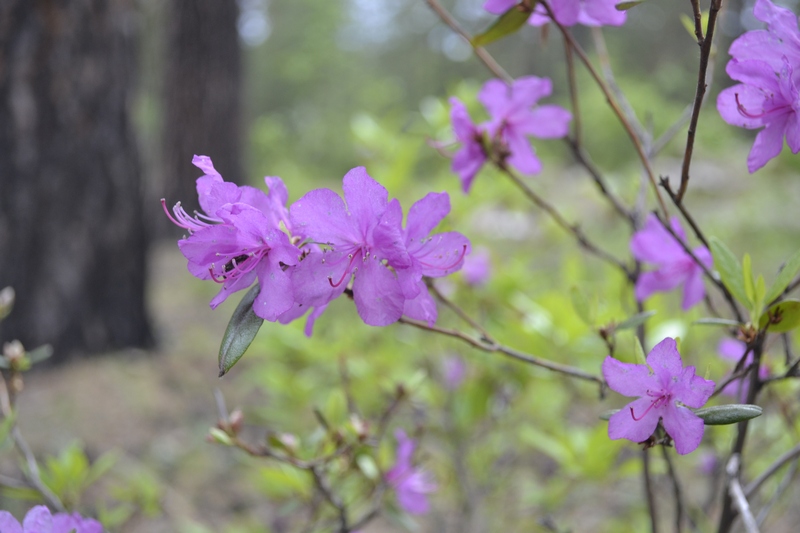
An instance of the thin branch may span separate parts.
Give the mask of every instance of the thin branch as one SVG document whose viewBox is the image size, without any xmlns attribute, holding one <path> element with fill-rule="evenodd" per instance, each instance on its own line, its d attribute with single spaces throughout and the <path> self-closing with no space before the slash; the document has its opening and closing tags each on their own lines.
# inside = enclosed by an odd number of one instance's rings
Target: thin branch
<svg viewBox="0 0 800 533">
<path fill-rule="evenodd" d="M 456 304 L 441 293 L 430 278 L 425 278 L 429 289 L 438 300 L 453 311 L 459 317 L 482 335 L 482 341 L 491 344 L 496 343 L 490 333 L 481 325 L 464 311 Z"/>
<path fill-rule="evenodd" d="M 493 74 L 507 83 L 510 83 L 514 80 L 484 48 L 473 46 L 471 36 L 452 16 L 437 0 L 425 0 L 428 5 L 438 16 L 443 22 L 470 44 L 478 57 Z"/>
<path fill-rule="evenodd" d="M 606 261 L 620 269 L 630 281 L 633 279 L 633 274 L 629 267 L 620 260 L 600 248 L 590 241 L 578 226 L 570 224 L 556 209 L 536 193 L 505 165 L 501 163 L 499 167 L 530 200 L 540 208 L 549 214 L 559 227 L 572 234 L 581 246 L 588 252 Z"/>
<path fill-rule="evenodd" d="M 649 449 L 643 449 L 642 452 L 643 476 L 643 480 L 649 517 L 650 517 L 651 529 L 651 533 L 658 533 L 658 527 L 657 508 L 656 506 L 651 477 L 649 455 Z"/>
<path fill-rule="evenodd" d="M 770 511 L 775 504 L 780 499 L 791 484 L 793 479 L 797 472 L 798 468 L 798 462 L 793 462 L 789 470 L 781 481 L 775 492 L 768 502 L 760 509 L 756 519 L 757 523 L 761 526 Z"/>
<path fill-rule="evenodd" d="M 673 495 L 675 502 L 675 533 L 681 533 L 684 520 L 685 510 L 686 508 L 680 483 L 675 469 L 670 456 L 669 451 L 666 446 L 661 446 L 662 455 L 667 465 L 668 474 L 672 482 L 673 490 Z"/>
<path fill-rule="evenodd" d="M 574 126 L 572 140 L 576 145 L 581 146 L 581 118 L 578 95 L 578 87 L 573 55 L 571 46 L 566 39 L 564 42 L 567 71 L 567 76 L 571 102 L 573 121 Z"/>
<path fill-rule="evenodd" d="M 424 330 L 440 334 L 460 340 L 478 349 L 488 353 L 500 353 L 514 359 L 575 378 L 593 382 L 600 386 L 603 393 L 606 385 L 604 380 L 600 377 L 571 366 L 561 364 L 518 351 L 497 343 L 490 344 L 474 338 L 460 331 L 436 326 L 431 326 L 423 322 L 401 317 L 398 322 Z"/>
<path fill-rule="evenodd" d="M 660 136 L 652 144 L 649 155 L 653 158 L 660 153 L 683 129 L 689 121 L 692 115 L 692 105 L 687 105 L 680 117 Z"/>
<path fill-rule="evenodd" d="M 758 525 L 750 510 L 749 504 L 740 484 L 738 477 L 739 471 L 739 463 L 740 455 L 735 452 L 731 457 L 726 467 L 726 472 L 729 478 L 729 494 L 742 519 L 745 529 L 749 533 L 759 533 Z"/>
<path fill-rule="evenodd" d="M 668 177 L 660 177 L 660 184 L 667 193 L 670 198 L 679 210 L 688 224 L 689 224 L 698 240 L 700 240 L 702 244 L 708 248 L 710 248 L 710 246 L 707 239 L 692 216 L 682 203 L 677 198 L 671 187 Z"/>
<path fill-rule="evenodd" d="M 762 484 L 775 474 L 787 463 L 800 457 L 800 443 L 793 448 L 782 455 L 777 459 L 761 474 L 747 485 L 744 490 L 745 495 L 749 498 L 753 496 L 756 491 L 760 488 Z"/>
<path fill-rule="evenodd" d="M 695 19 L 695 30 L 701 50 L 697 83 L 692 115 L 687 133 L 687 140 L 681 172 L 681 182 L 676 197 L 677 203 L 681 203 L 685 194 L 690 178 L 689 174 L 695 137 L 700 111 L 707 88 L 706 78 L 717 16 L 722 4 L 722 0 L 711 0 L 706 36 L 702 37 L 702 29 L 698 20 L 699 10 L 698 0 L 692 0 Z"/>
<path fill-rule="evenodd" d="M 605 82 L 591 63 L 587 55 L 568 30 L 556 20 L 549 5 L 544 2 L 539 3 L 547 10 L 553 24 L 557 26 L 559 30 L 583 63 L 603 93 L 610 107 L 619 120 L 632 142 L 654 191 L 659 205 L 665 217 L 669 216 L 668 211 L 660 192 L 648 158 L 642 143 Z"/>
<path fill-rule="evenodd" d="M 339 524 L 339 533 L 350 533 L 347 509 L 341 500 L 334 494 L 321 474 L 318 467 L 315 466 L 309 469 L 314 481 L 315 485 L 325 498 L 337 511 Z"/>
<path fill-rule="evenodd" d="M 692 7 L 694 21 L 695 27 L 695 34 L 697 41 L 698 45 L 702 46 L 704 40 L 702 24 L 702 13 L 700 5 L 698 0 L 690 0 Z"/>
</svg>

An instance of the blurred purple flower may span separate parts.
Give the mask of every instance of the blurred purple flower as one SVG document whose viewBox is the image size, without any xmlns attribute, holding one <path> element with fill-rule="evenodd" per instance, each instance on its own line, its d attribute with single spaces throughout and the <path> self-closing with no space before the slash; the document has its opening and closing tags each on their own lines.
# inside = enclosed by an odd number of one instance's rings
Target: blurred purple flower
<svg viewBox="0 0 800 533">
<path fill-rule="evenodd" d="M 462 357 L 455 355 L 449 355 L 442 360 L 442 374 L 444 385 L 447 390 L 453 391 L 459 388 L 463 382 L 466 376 L 467 367 Z"/>
<path fill-rule="evenodd" d="M 459 176 L 462 182 L 462 189 L 464 193 L 468 193 L 474 178 L 486 160 L 486 156 L 483 141 L 485 133 L 484 129 L 475 125 L 472 121 L 463 103 L 453 96 L 450 100 L 451 106 L 451 120 L 456 137 L 462 147 L 453 155 L 451 170 Z"/>
<path fill-rule="evenodd" d="M 549 0 L 549 4 L 556 20 L 563 26 L 571 26 L 577 24 L 588 26 L 601 26 L 605 25 L 620 26 L 626 22 L 626 12 L 617 10 L 616 5 L 620 0 Z M 518 4 L 519 0 L 485 0 L 484 9 L 495 14 L 502 14 Z M 529 25 L 540 26 L 550 22 L 550 18 L 542 5 L 537 5 L 532 15 L 528 21 Z"/>
<path fill-rule="evenodd" d="M 490 119 L 486 126 L 490 137 L 502 141 L 504 150 L 508 152 L 507 163 L 524 174 L 538 174 L 541 170 L 541 163 L 535 154 L 527 137 L 532 136 L 545 139 L 561 138 L 569 133 L 569 123 L 572 117 L 570 112 L 557 105 L 536 105 L 539 99 L 549 96 L 552 91 L 552 83 L 549 79 L 531 76 L 517 78 L 510 86 L 500 79 L 493 79 L 486 82 L 477 97 L 489 111 Z"/>
<path fill-rule="evenodd" d="M 757 135 L 747 161 L 749 171 L 753 173 L 779 154 L 783 147 L 784 136 L 793 154 L 800 152 L 800 125 L 797 114 L 800 109 L 800 100 L 798 93 L 800 70 L 800 34 L 797 16 L 787 9 L 776 6 L 768 0 L 757 0 L 754 7 L 754 14 L 757 19 L 768 24 L 766 29 L 746 32 L 732 43 L 729 52 L 732 57 L 725 69 L 730 77 L 742 83 L 724 90 L 718 95 L 717 108 L 723 119 L 729 124 L 750 129 L 764 128 Z"/>
<path fill-rule="evenodd" d="M 42 505 L 38 505 L 29 510 L 21 525 L 8 511 L 0 511 L 0 533 L 102 533 L 103 529 L 101 524 L 94 519 L 84 518 L 76 513 L 69 514 L 65 513 L 58 513 L 52 516 L 49 509 Z"/>
<path fill-rule="evenodd" d="M 465 258 L 464 265 L 462 270 L 465 280 L 469 285 L 478 286 L 485 284 L 490 279 L 492 268 L 490 252 L 485 248 L 481 247 L 473 250 L 471 254 Z"/>
<path fill-rule="evenodd" d="M 702 300 L 705 294 L 702 278 L 703 271 L 677 241 L 661 224 L 655 215 L 649 214 L 644 227 L 633 235 L 630 244 L 631 252 L 637 260 L 657 265 L 658 269 L 654 271 L 643 272 L 637 281 L 635 291 L 637 300 L 642 301 L 650 297 L 653 293 L 670 291 L 683 283 L 683 294 L 682 309 L 687 310 Z M 712 267 L 713 259 L 707 248 L 700 246 L 693 250 L 694 255 L 708 268 Z M 686 241 L 686 235 L 677 218 L 673 217 L 670 222 L 671 227 L 677 236 Z"/>
<path fill-rule="evenodd" d="M 718 345 L 718 353 L 723 359 L 737 363 L 745 353 L 747 346 L 745 342 L 729 338 L 723 338 Z M 729 383 L 722 389 L 721 393 L 737 398 L 743 403 L 746 401 L 747 391 L 744 380 L 740 378 Z M 767 365 L 762 364 L 759 369 L 759 378 L 764 379 L 769 378 L 769 369 Z M 745 359 L 742 368 L 746 368 L 753 363 L 753 354 L 751 350 Z"/>
<path fill-rule="evenodd" d="M 398 443 L 396 463 L 386 474 L 386 481 L 394 488 L 398 504 L 405 511 L 412 514 L 426 514 L 429 510 L 429 504 L 427 495 L 438 489 L 430 473 L 420 468 L 412 466 L 412 458 L 416 445 L 414 441 L 406 436 L 405 432 L 399 429 L 394 433 Z"/>
<path fill-rule="evenodd" d="M 625 396 L 640 397 L 610 417 L 608 430 L 609 438 L 614 439 L 624 438 L 636 442 L 643 442 L 653 434 L 660 420 L 673 441 L 677 452 L 682 455 L 689 453 L 699 447 L 704 431 L 704 422 L 688 408 L 701 408 L 714 391 L 714 382 L 695 375 L 695 366 L 684 367 L 674 339 L 666 338 L 653 348 L 646 358 L 647 365 L 627 364 L 607 356 L 602 365 L 603 376 L 611 389 Z"/>
<path fill-rule="evenodd" d="M 715 471 L 719 464 L 719 460 L 714 452 L 706 451 L 701 454 L 698 460 L 697 470 L 704 475 L 712 475 Z"/>
</svg>

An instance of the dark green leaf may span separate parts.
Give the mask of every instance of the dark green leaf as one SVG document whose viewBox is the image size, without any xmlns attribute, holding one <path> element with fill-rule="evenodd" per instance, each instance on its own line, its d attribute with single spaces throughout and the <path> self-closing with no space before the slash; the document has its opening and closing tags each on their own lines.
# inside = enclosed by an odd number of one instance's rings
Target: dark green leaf
<svg viewBox="0 0 800 533">
<path fill-rule="evenodd" d="M 633 1 L 629 1 L 620 3 L 615 6 L 618 11 L 625 11 L 643 3 L 647 0 L 637 0 Z"/>
<path fill-rule="evenodd" d="M 767 303 L 772 302 L 775 298 L 779 297 L 800 270 L 800 251 L 798 251 L 789 259 L 787 261 L 779 273 L 764 299 Z"/>
<path fill-rule="evenodd" d="M 759 329 L 767 328 L 767 331 L 775 333 L 785 333 L 799 326 L 800 324 L 800 300 L 792 299 L 787 299 L 772 305 L 767 310 L 761 317 L 759 324 Z"/>
<path fill-rule="evenodd" d="M 743 304 L 749 309 L 751 306 L 744 284 L 744 278 L 742 268 L 738 260 L 726 245 L 721 241 L 715 237 L 710 237 L 709 242 L 714 261 L 715 267 L 719 273 L 722 282 L 736 300 Z"/>
<path fill-rule="evenodd" d="M 521 4 L 513 7 L 504 13 L 485 31 L 471 38 L 473 47 L 481 47 L 498 40 L 515 32 L 521 28 L 527 21 L 531 14 L 537 2 L 532 2 L 529 8 Z"/>
<path fill-rule="evenodd" d="M 737 321 L 729 319 L 710 317 L 706 317 L 694 321 L 693 324 L 700 325 L 716 325 L 730 327 L 736 327 L 742 325 Z"/>
<path fill-rule="evenodd" d="M 219 373 L 220 377 L 229 371 L 243 355 L 255 337 L 264 320 L 257 316 L 252 309 L 253 303 L 261 288 L 256 283 L 246 294 L 234 311 L 222 340 L 219 352 Z"/>
<path fill-rule="evenodd" d="M 601 413 L 599 416 L 600 419 L 608 421 L 611 417 L 612 416 L 621 410 L 622 409 L 610 409 L 612 410 L 607 410 Z"/>
<path fill-rule="evenodd" d="M 656 311 L 648 311 L 639 313 L 628 318 L 616 326 L 615 330 L 633 329 L 646 322 L 646 320 L 656 314 Z"/>
<path fill-rule="evenodd" d="M 762 415 L 762 408 L 756 405 L 746 404 L 729 404 L 725 405 L 704 408 L 694 411 L 697 416 L 704 420 L 705 425 L 728 425 L 751 419 Z"/>
</svg>

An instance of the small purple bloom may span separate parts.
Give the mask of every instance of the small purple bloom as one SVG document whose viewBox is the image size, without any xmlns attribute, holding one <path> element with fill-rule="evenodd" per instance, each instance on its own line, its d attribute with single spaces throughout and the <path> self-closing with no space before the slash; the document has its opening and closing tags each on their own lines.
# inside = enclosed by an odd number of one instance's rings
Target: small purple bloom
<svg viewBox="0 0 800 533">
<path fill-rule="evenodd" d="M 397 429 L 395 436 L 398 442 L 397 455 L 395 464 L 386 474 L 386 481 L 394 488 L 398 504 L 405 511 L 412 514 L 426 514 L 429 510 L 428 494 L 434 492 L 437 488 L 436 484 L 429 472 L 425 470 L 412 465 L 412 458 L 416 445 L 414 441 L 406 436 L 405 432 Z"/>
<path fill-rule="evenodd" d="M 536 105 L 539 99 L 549 96 L 552 91 L 552 84 L 549 79 L 532 76 L 518 78 L 510 86 L 499 79 L 493 79 L 486 82 L 477 97 L 490 113 L 490 121 L 485 125 L 491 138 L 502 143 L 502 149 L 507 152 L 507 163 L 521 172 L 527 174 L 538 174 L 541 170 L 541 163 L 534 153 L 527 136 L 547 139 L 560 138 L 568 135 L 571 113 L 557 105 Z"/>
<path fill-rule="evenodd" d="M 556 20 L 563 26 L 572 26 L 576 24 L 581 24 L 587 26 L 601 26 L 605 25 L 620 26 L 626 22 L 626 12 L 615 9 L 620 0 L 549 0 L 549 4 Z M 485 0 L 484 9 L 495 14 L 502 14 L 518 4 L 518 0 Z M 528 23 L 534 26 L 540 26 L 550 22 L 550 17 L 542 5 L 537 5 Z"/>
<path fill-rule="evenodd" d="M 370 177 L 362 166 L 348 171 L 343 180 L 344 200 L 331 189 L 313 189 L 290 207 L 290 219 L 295 232 L 326 248 L 323 252 L 313 251 L 297 264 L 292 274 L 296 302 L 307 309 L 311 307 L 320 308 L 341 294 L 353 277 L 353 296 L 359 315 L 367 325 L 385 326 L 398 320 L 403 313 L 405 299 L 397 278 L 387 267 L 384 261 L 395 268 L 405 268 L 412 265 L 402 235 L 402 211 L 398 215 L 399 204 L 390 210 L 387 190 Z"/>
<path fill-rule="evenodd" d="M 450 100 L 451 106 L 451 120 L 457 140 L 461 143 L 461 147 L 453 156 L 451 170 L 460 176 L 464 193 L 468 193 L 474 178 L 487 159 L 483 142 L 485 130 L 473 123 L 463 103 L 453 96 Z"/>
<path fill-rule="evenodd" d="M 464 265 L 462 270 L 465 281 L 472 286 L 480 286 L 486 283 L 490 277 L 492 269 L 491 256 L 487 249 L 482 247 L 474 250 L 470 255 L 465 258 Z"/>
<path fill-rule="evenodd" d="M 288 194 L 280 178 L 265 178 L 272 187 L 269 195 L 253 187 L 239 187 L 222 179 L 207 156 L 195 156 L 193 163 L 207 174 L 197 180 L 198 198 L 205 213 L 190 217 L 178 203 L 173 209 L 174 217 L 166 213 L 175 224 L 189 231 L 190 235 L 177 243 L 188 262 L 188 270 L 199 279 L 212 280 L 222 285 L 220 292 L 211 301 L 211 308 L 217 308 L 231 293 L 250 287 L 257 278 L 262 287 L 253 305 L 254 313 L 267 320 L 275 321 L 279 315 L 291 308 L 294 302 L 291 281 L 285 270 L 296 263 L 300 253 L 279 226 L 282 221 L 288 229 L 288 211 L 283 204 Z"/>
<path fill-rule="evenodd" d="M 689 453 L 699 447 L 704 431 L 704 422 L 688 408 L 701 408 L 714 391 L 714 382 L 695 375 L 695 366 L 684 367 L 674 339 L 666 338 L 653 348 L 646 358 L 647 365 L 627 364 L 607 356 L 602 365 L 603 376 L 611 389 L 625 396 L 640 397 L 610 417 L 608 430 L 609 438 L 614 439 L 624 438 L 636 442 L 643 442 L 653 434 L 660 420 L 669 436 L 673 439 L 677 452 L 682 455 Z"/>
<path fill-rule="evenodd" d="M 102 533 L 103 529 L 101 524 L 94 519 L 84 518 L 76 513 L 69 514 L 65 513 L 58 513 L 52 516 L 49 509 L 42 505 L 38 505 L 29 510 L 21 525 L 8 511 L 0 511 L 0 533 Z"/>
<path fill-rule="evenodd" d="M 390 266 L 394 267 L 405 299 L 403 314 L 414 319 L 426 321 L 431 326 L 435 323 L 437 316 L 436 305 L 423 280 L 423 276 L 436 278 L 445 276 L 458 270 L 463 266 L 465 257 L 470 253 L 470 241 L 459 232 L 448 232 L 428 235 L 450 211 L 449 194 L 444 193 L 430 193 L 412 205 L 408 213 L 405 229 L 402 234 L 409 261 L 406 267 L 389 262 Z M 386 213 L 394 220 L 402 218 L 402 211 L 398 200 L 392 200 Z"/>
<path fill-rule="evenodd" d="M 442 361 L 442 374 L 444 385 L 447 390 L 453 391 L 459 388 L 466 377 L 467 367 L 462 357 L 455 355 L 449 355 Z"/>
<path fill-rule="evenodd" d="M 703 270 L 661 224 L 655 215 L 649 214 L 644 227 L 633 235 L 630 244 L 631 252 L 637 260 L 657 265 L 657 270 L 642 273 L 636 283 L 635 292 L 637 300 L 642 301 L 650 297 L 653 293 L 670 291 L 683 283 L 683 294 L 682 309 L 687 310 L 703 299 L 705 293 L 702 281 Z M 713 259 L 707 248 L 700 246 L 693 250 L 694 255 L 708 268 L 712 267 Z M 677 218 L 673 217 L 671 221 L 671 229 L 685 242 L 686 235 Z"/>
<path fill-rule="evenodd" d="M 743 342 L 735 339 L 727 338 L 723 338 L 718 345 L 718 354 L 724 359 L 737 363 L 744 355 L 747 349 L 747 345 Z M 721 392 L 726 395 L 738 398 L 740 402 L 746 402 L 747 388 L 743 379 L 738 379 L 731 382 L 723 388 Z M 759 369 L 759 378 L 764 379 L 769 378 L 769 368 L 762 364 Z M 742 368 L 746 368 L 752 364 L 753 360 L 753 352 L 750 351 L 744 361 Z"/>
</svg>

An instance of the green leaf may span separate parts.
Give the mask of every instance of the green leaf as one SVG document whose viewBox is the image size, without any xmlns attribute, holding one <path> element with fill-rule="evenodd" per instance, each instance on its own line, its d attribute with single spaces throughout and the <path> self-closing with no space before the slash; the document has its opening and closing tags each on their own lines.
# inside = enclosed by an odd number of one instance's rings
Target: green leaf
<svg viewBox="0 0 800 533">
<path fill-rule="evenodd" d="M 788 259 L 776 278 L 765 297 L 765 302 L 769 303 L 779 297 L 794 278 L 800 270 L 800 251 L 798 251 L 789 259 Z"/>
<path fill-rule="evenodd" d="M 632 1 L 622 2 L 615 6 L 618 11 L 625 11 L 632 8 L 645 2 L 647 0 L 636 0 Z"/>
<path fill-rule="evenodd" d="M 248 291 L 234 311 L 224 334 L 219 351 L 219 378 L 228 372 L 238 361 L 249 347 L 263 323 L 263 319 L 257 316 L 252 309 L 253 303 L 261 288 L 256 284 Z"/>
<path fill-rule="evenodd" d="M 571 286 L 570 293 L 572 304 L 579 318 L 587 325 L 593 328 L 596 318 L 596 311 L 594 302 L 589 299 L 584 291 L 581 291 L 577 286 Z"/>
<path fill-rule="evenodd" d="M 755 294 L 755 290 L 752 272 L 751 259 L 750 254 L 745 253 L 743 258 L 742 267 L 742 276 L 744 284 L 745 292 L 750 303 L 752 304 L 756 302 Z"/>
<path fill-rule="evenodd" d="M 766 293 L 765 281 L 763 275 L 759 274 L 755 284 L 754 290 L 755 294 L 753 310 L 751 318 L 754 322 L 758 322 L 765 302 L 764 298 Z"/>
<path fill-rule="evenodd" d="M 738 260 L 726 245 L 717 238 L 712 236 L 709 240 L 710 246 L 714 261 L 715 266 L 719 273 L 721 280 L 733 297 L 748 308 L 752 307 L 743 284 L 743 273 L 742 268 Z"/>
<path fill-rule="evenodd" d="M 356 463 L 363 474 L 368 478 L 372 480 L 377 480 L 380 476 L 380 472 L 373 458 L 367 454 L 359 454 L 356 459 Z"/>
<path fill-rule="evenodd" d="M 694 411 L 697 416 L 704 420 L 705 425 L 728 425 L 751 419 L 762 415 L 762 408 L 756 405 L 748 404 L 728 404 L 726 405 L 709 407 L 700 409 Z"/>
<path fill-rule="evenodd" d="M 759 329 L 765 329 L 770 332 L 775 333 L 785 333 L 799 326 L 800 324 L 800 300 L 792 299 L 787 299 L 774 304 L 768 308 L 759 321 Z"/>
<path fill-rule="evenodd" d="M 471 44 L 475 47 L 481 47 L 491 43 L 512 34 L 521 28 L 526 22 L 530 16 L 537 2 L 532 2 L 529 7 L 520 4 L 516 5 L 504 13 L 485 31 L 473 37 Z"/>
<path fill-rule="evenodd" d="M 600 419 L 608 421 L 611 417 L 612 416 L 618 412 L 622 410 L 620 409 L 611 409 L 603 412 L 599 415 Z"/>
<path fill-rule="evenodd" d="M 734 320 L 721 318 L 711 317 L 706 317 L 694 321 L 693 324 L 700 325 L 714 325 L 730 327 L 736 327 L 741 325 L 738 321 Z"/>
<path fill-rule="evenodd" d="M 640 313 L 636 314 L 628 318 L 616 326 L 615 329 L 617 330 L 633 329 L 644 323 L 651 317 L 656 314 L 656 311 L 647 311 Z"/>
</svg>

